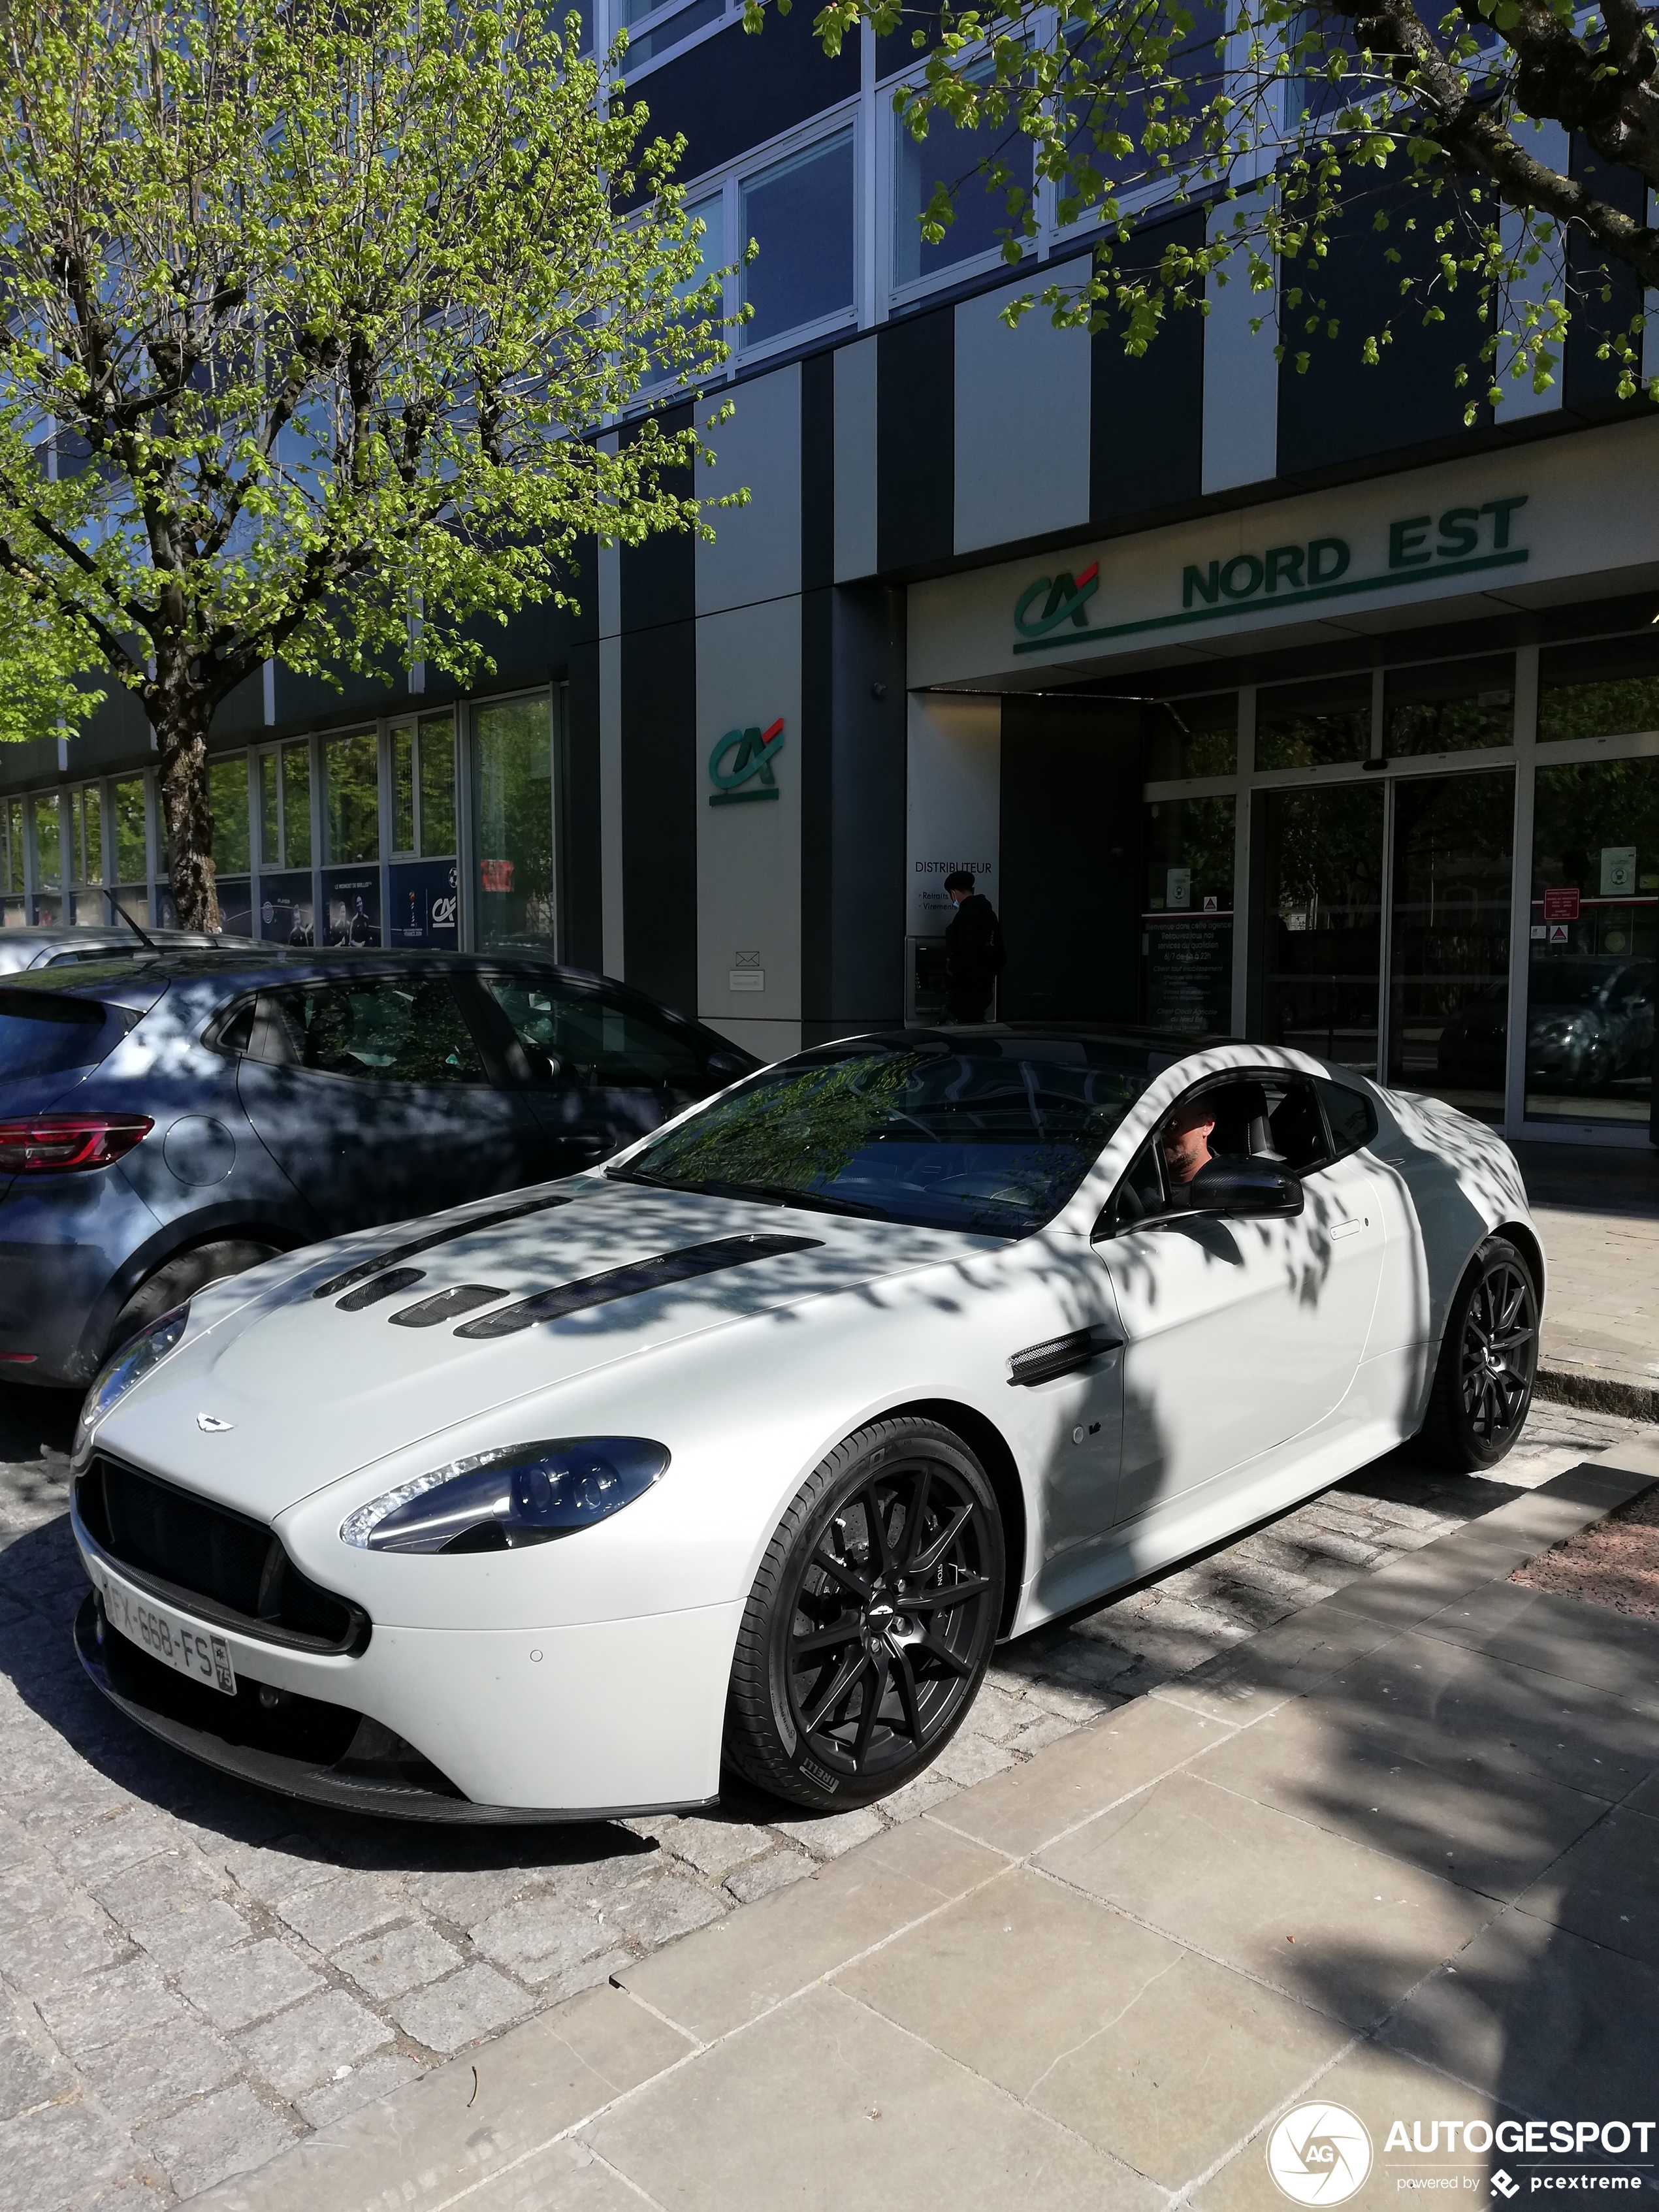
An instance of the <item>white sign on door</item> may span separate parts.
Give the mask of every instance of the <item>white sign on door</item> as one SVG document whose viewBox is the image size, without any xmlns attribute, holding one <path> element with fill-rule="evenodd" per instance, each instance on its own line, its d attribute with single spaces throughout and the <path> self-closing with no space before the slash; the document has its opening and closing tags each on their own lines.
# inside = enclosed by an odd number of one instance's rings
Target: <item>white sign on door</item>
<svg viewBox="0 0 1659 2212">
<path fill-rule="evenodd" d="M 1632 896 L 1636 890 L 1637 848 L 1630 847 L 1601 848 L 1601 895 L 1604 897 L 1620 897 Z"/>
</svg>

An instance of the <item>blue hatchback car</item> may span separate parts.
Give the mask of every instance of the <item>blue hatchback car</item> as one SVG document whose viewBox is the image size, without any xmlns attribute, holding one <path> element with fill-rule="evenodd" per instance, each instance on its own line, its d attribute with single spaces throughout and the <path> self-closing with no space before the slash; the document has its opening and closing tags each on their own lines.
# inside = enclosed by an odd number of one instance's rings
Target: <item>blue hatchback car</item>
<svg viewBox="0 0 1659 2212">
<path fill-rule="evenodd" d="M 56 966 L 0 979 L 0 1378 L 84 1386 L 112 1348 L 201 1285 L 319 1237 L 408 1218 L 580 1170 L 757 1066 L 741 1048 L 637 991 L 530 955 L 427 955 L 194 952 Z"/>
</svg>

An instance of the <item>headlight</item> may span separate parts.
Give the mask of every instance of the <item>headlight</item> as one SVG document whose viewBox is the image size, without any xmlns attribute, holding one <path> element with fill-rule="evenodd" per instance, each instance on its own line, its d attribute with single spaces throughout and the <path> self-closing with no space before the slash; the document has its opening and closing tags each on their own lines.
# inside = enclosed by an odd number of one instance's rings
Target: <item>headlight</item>
<svg viewBox="0 0 1659 2212">
<path fill-rule="evenodd" d="M 666 1471 L 671 1456 L 666 1446 L 647 1439 L 623 1437 L 592 1437 L 514 1444 L 462 1459 L 396 1486 L 350 1515 L 340 1526 L 340 1538 L 354 1547 L 420 1553 L 481 1552 L 541 1543 L 568 1535 L 614 1514 L 643 1494 Z"/>
<path fill-rule="evenodd" d="M 78 1462 L 100 1421 L 112 1406 L 149 1371 L 177 1345 L 187 1326 L 191 1304 L 186 1301 L 162 1316 L 146 1330 L 125 1343 L 108 1359 L 91 1385 L 82 1406 L 72 1447 L 72 1461 Z"/>
</svg>

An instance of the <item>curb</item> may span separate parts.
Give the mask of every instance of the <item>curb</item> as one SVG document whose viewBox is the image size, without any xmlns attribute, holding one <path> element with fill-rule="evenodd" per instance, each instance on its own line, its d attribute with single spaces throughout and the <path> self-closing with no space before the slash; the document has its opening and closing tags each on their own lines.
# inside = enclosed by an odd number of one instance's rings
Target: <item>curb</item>
<svg viewBox="0 0 1659 2212">
<path fill-rule="evenodd" d="M 1586 1410 L 1638 1419 L 1649 1423 L 1659 1422 L 1659 1387 L 1636 1384 L 1578 1370 L 1540 1366 L 1534 1379 L 1534 1397 Z"/>
</svg>

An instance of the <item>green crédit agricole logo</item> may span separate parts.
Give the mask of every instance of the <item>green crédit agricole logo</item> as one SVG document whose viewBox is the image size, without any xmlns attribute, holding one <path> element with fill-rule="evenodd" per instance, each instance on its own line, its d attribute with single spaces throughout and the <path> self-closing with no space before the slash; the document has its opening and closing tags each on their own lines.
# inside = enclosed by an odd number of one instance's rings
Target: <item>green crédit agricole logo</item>
<svg viewBox="0 0 1659 2212">
<path fill-rule="evenodd" d="M 773 766 L 784 747 L 784 718 L 781 716 L 764 730 L 757 726 L 729 730 L 717 741 L 709 756 L 708 772 L 716 789 L 709 794 L 708 804 L 712 806 L 777 799 L 779 796 Z"/>
<path fill-rule="evenodd" d="M 1068 620 L 1080 629 L 1089 627 L 1085 608 L 1100 587 L 1097 560 L 1076 578 L 1067 572 L 1038 578 L 1019 598 L 1014 611 L 1015 628 L 1023 637 L 1040 638 Z M 1040 599 L 1042 602 L 1041 612 L 1032 616 Z"/>
</svg>

